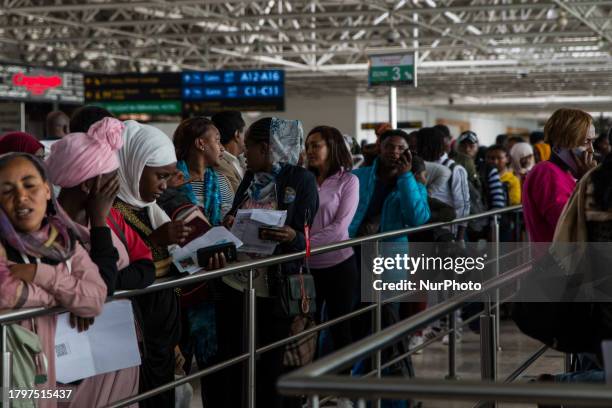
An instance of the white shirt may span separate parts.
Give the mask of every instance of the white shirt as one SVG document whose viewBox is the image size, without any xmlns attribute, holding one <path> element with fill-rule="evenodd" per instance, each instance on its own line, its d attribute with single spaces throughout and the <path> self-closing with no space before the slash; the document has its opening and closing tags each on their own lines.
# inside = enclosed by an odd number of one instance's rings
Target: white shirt
<svg viewBox="0 0 612 408">
<path fill-rule="evenodd" d="M 244 178 L 245 170 L 239 158 L 238 158 L 229 152 L 228 151 L 224 151 L 224 155 L 233 166 L 240 176 L 242 178 Z"/>
</svg>

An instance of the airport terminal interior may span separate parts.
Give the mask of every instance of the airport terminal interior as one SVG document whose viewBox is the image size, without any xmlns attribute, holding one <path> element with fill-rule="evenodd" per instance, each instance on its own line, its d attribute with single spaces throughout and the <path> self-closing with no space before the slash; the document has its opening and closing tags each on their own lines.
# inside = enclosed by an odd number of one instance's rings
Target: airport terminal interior
<svg viewBox="0 0 612 408">
<path fill-rule="evenodd" d="M 0 0 L 0 408 L 373 408 L 612 407 L 612 36 L 612 0 Z"/>
</svg>

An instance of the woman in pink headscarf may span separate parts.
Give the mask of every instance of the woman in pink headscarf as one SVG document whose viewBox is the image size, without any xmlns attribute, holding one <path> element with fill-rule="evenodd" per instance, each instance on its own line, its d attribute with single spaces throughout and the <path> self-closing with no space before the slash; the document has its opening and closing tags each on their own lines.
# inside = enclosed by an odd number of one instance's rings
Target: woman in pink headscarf
<svg viewBox="0 0 612 408">
<path fill-rule="evenodd" d="M 91 126 L 87 133 L 72 133 L 53 144 L 47 164 L 50 181 L 62 188 L 57 200 L 71 218 L 89 237 L 90 256 L 97 265 L 108 289 L 109 297 L 117 289 L 141 289 L 151 284 L 155 277 L 155 269 L 150 251 L 139 236 L 128 226 L 120 213 L 112 208 L 119 186 L 117 171 L 119 164 L 117 152 L 123 145 L 123 123 L 113 118 L 106 118 Z M 85 379 L 76 389 L 69 406 L 74 407 L 86 406 L 100 407 L 137 394 L 139 382 L 139 366 Z M 78 330 L 86 329 L 89 322 L 81 319 L 76 323 Z"/>
<path fill-rule="evenodd" d="M 14 131 L 15 132 L 10 132 L 0 137 L 0 154 L 15 152 L 28 153 L 33 155 L 42 159 L 44 156 L 44 145 L 37 140 L 34 136 L 24 132 Z"/>
</svg>

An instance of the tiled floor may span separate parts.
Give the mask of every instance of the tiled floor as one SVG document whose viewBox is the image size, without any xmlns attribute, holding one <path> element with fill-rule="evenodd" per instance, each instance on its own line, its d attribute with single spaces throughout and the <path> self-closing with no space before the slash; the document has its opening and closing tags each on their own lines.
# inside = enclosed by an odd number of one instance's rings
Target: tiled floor
<svg viewBox="0 0 612 408">
<path fill-rule="evenodd" d="M 502 321 L 500 340 L 502 350 L 497 353 L 498 373 L 498 378 L 504 379 L 521 364 L 524 360 L 537 351 L 541 344 L 521 334 L 511 321 Z M 417 378 L 442 379 L 448 374 L 448 348 L 439 342 L 427 347 L 421 355 L 412 356 Z M 457 349 L 456 367 L 459 378 L 476 380 L 480 378 L 480 343 L 479 336 L 468 330 L 464 333 L 462 342 L 458 344 Z M 563 371 L 564 358 L 562 354 L 552 351 L 548 351 L 516 381 L 526 381 L 542 373 L 554 373 Z M 435 401 L 423 401 L 423 408 L 470 408 L 474 406 L 474 402 Z M 191 405 L 192 408 L 202 408 L 199 383 L 193 384 L 194 390 L 194 398 Z M 503 408 L 526 407 L 535 407 L 535 405 L 499 404 L 498 406 Z"/>
</svg>

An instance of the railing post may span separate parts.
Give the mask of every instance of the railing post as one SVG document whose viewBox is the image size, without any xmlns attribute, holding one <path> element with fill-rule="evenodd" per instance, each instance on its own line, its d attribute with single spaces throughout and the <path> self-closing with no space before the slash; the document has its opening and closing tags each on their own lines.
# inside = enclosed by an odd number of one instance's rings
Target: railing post
<svg viewBox="0 0 612 408">
<path fill-rule="evenodd" d="M 249 301 L 248 314 L 248 348 L 249 352 L 248 367 L 248 408 L 255 408 L 256 376 L 256 331 L 255 327 L 256 307 L 256 294 L 253 285 L 253 277 L 254 273 L 253 269 L 249 269 L 249 284 L 248 297 Z"/>
<path fill-rule="evenodd" d="M 569 372 L 573 371 L 573 355 L 570 353 L 565 353 L 564 358 L 564 367 L 565 373 L 569 373 Z"/>
<path fill-rule="evenodd" d="M 497 376 L 496 370 L 495 327 L 495 317 L 490 312 L 490 295 L 488 295 L 488 301 L 484 304 L 487 309 L 487 313 L 480 316 L 480 336 L 481 358 L 481 377 L 483 381 L 495 381 Z M 497 405 L 493 402 L 486 402 L 480 407 L 491 408 Z"/>
<path fill-rule="evenodd" d="M 500 264 L 499 260 L 500 254 L 500 215 L 493 215 L 492 235 L 495 255 L 495 277 L 499 277 L 500 273 Z M 495 334 L 494 345 L 496 350 L 501 350 L 501 345 L 498 343 L 500 338 L 500 293 L 499 289 L 495 289 Z"/>
<path fill-rule="evenodd" d="M 9 391 L 11 387 L 12 357 L 11 354 L 8 350 L 8 341 L 7 337 L 8 335 L 7 331 L 8 329 L 6 324 L 0 324 L 1 331 L 1 335 L 2 363 L 2 379 L 1 383 L 2 391 L 2 407 L 9 407 Z"/>
<path fill-rule="evenodd" d="M 376 307 L 374 311 L 375 315 L 375 319 L 374 323 L 375 327 L 375 332 L 378 333 L 382 330 L 382 309 L 381 292 L 376 290 Z M 375 363 L 377 375 L 377 379 L 382 377 L 382 351 L 378 349 L 375 355 Z M 377 257 L 380 256 L 380 242 L 376 240 L 375 245 L 375 254 Z M 381 399 L 376 399 L 376 407 L 381 408 L 382 403 Z"/>
<path fill-rule="evenodd" d="M 457 328 L 456 323 L 456 312 L 451 312 L 448 317 L 449 321 L 449 328 L 448 359 L 448 374 L 446 378 L 452 380 L 456 379 L 456 332 Z"/>
<path fill-rule="evenodd" d="M 310 403 L 311 401 L 310 408 L 320 408 L 319 397 L 318 395 L 314 395 L 310 397 Z"/>
</svg>

